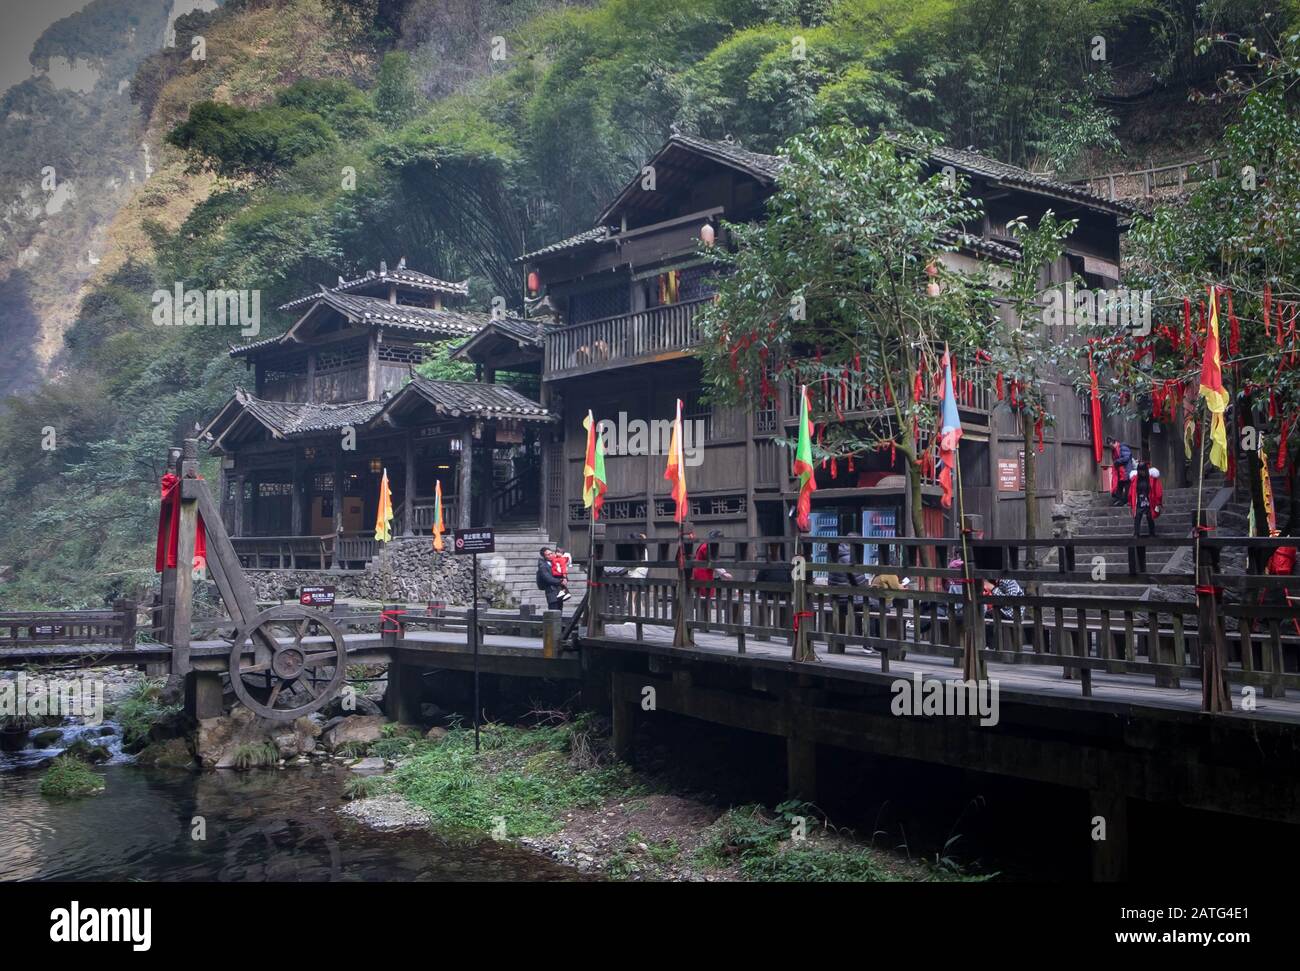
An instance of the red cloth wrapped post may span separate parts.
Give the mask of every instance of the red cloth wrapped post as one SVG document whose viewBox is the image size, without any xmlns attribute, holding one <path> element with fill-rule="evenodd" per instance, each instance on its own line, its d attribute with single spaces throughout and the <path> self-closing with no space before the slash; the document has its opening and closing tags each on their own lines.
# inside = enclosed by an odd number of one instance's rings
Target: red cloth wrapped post
<svg viewBox="0 0 1300 971">
<path fill-rule="evenodd" d="M 160 573 L 166 568 L 176 568 L 179 540 L 180 508 L 180 478 L 172 473 L 167 473 L 161 479 L 161 503 L 158 530 L 156 540 L 155 571 Z M 193 567 L 201 567 L 206 561 L 206 544 L 205 527 L 201 514 L 198 518 L 195 540 Z"/>
</svg>

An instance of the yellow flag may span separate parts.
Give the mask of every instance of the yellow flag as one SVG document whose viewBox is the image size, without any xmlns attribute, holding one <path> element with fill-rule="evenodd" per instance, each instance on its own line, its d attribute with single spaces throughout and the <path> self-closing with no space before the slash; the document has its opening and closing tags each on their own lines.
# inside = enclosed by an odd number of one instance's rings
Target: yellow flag
<svg viewBox="0 0 1300 971">
<path fill-rule="evenodd" d="M 391 524 L 393 516 L 391 493 L 385 467 L 381 480 L 379 500 L 375 529 L 375 540 L 382 542 L 391 541 Z"/>
<path fill-rule="evenodd" d="M 1228 394 L 1222 383 L 1217 302 L 1217 287 L 1209 286 L 1210 312 L 1205 341 L 1205 347 L 1200 380 L 1199 395 L 1205 399 L 1207 409 L 1210 415 L 1210 458 L 1212 465 L 1222 471 L 1227 471 L 1227 440 L 1224 413 L 1228 404 Z"/>
</svg>

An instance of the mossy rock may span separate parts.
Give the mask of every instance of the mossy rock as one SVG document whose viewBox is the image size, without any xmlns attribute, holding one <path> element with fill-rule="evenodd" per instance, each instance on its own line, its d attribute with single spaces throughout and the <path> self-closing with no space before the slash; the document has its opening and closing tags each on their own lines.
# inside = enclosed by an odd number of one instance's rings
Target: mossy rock
<svg viewBox="0 0 1300 971">
<path fill-rule="evenodd" d="M 93 743 L 84 737 L 79 737 L 64 751 L 64 756 L 75 758 L 83 762 L 95 764 L 106 762 L 111 758 L 111 752 L 104 746 Z"/>
<path fill-rule="evenodd" d="M 54 760 L 40 781 L 40 791 L 44 796 L 58 798 L 72 798 L 95 794 L 103 791 L 105 787 L 103 779 L 78 758 L 64 754 Z"/>
<path fill-rule="evenodd" d="M 145 747 L 136 758 L 138 765 L 162 768 L 189 769 L 195 768 L 195 759 L 184 739 L 176 738 L 160 742 L 155 742 Z"/>
<path fill-rule="evenodd" d="M 61 730 L 55 729 L 46 729 L 34 732 L 30 735 L 33 746 L 36 748 L 50 748 L 62 740 L 63 734 Z"/>
</svg>

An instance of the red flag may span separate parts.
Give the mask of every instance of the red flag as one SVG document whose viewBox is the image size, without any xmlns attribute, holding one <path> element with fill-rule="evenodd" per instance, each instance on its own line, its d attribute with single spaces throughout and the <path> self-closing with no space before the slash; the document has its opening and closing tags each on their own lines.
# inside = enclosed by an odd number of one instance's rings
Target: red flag
<svg viewBox="0 0 1300 971">
<path fill-rule="evenodd" d="M 1098 375 L 1093 362 L 1092 345 L 1090 340 L 1088 349 L 1090 384 L 1090 402 L 1094 458 L 1097 463 L 1101 463 L 1103 455 L 1102 411 L 1099 390 Z"/>
</svg>

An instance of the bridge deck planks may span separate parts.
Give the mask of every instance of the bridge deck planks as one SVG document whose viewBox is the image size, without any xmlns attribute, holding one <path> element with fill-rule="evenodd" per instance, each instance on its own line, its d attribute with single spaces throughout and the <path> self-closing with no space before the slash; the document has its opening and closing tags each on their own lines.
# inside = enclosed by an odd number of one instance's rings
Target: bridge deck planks
<svg viewBox="0 0 1300 971">
<path fill-rule="evenodd" d="M 899 678 L 911 678 L 914 672 L 944 680 L 960 678 L 961 670 L 946 658 L 908 653 L 906 660 L 890 659 L 888 673 L 882 672 L 880 655 L 867 655 L 851 644 L 842 655 L 818 651 L 818 664 L 792 661 L 788 642 L 747 640 L 744 654 L 738 653 L 734 636 L 696 631 L 694 648 L 672 647 L 672 629 L 645 626 L 643 643 L 619 633 L 616 625 L 610 625 L 605 636 L 591 642 L 601 647 L 721 660 L 800 671 L 844 679 L 888 684 Z M 1092 672 L 1092 697 L 1084 698 L 1077 680 L 1064 680 L 1059 667 L 1040 663 L 1017 664 L 988 661 L 988 677 L 997 679 L 1002 700 L 1027 695 L 1058 706 L 1092 709 L 1133 707 L 1200 713 L 1201 697 L 1200 681 L 1185 681 L 1186 688 L 1157 688 L 1149 675 L 1113 674 L 1098 670 Z M 1300 697 L 1268 698 L 1256 691 L 1254 712 L 1235 711 L 1230 717 L 1300 724 Z M 1240 695 L 1233 695 L 1234 707 L 1240 707 Z"/>
</svg>

